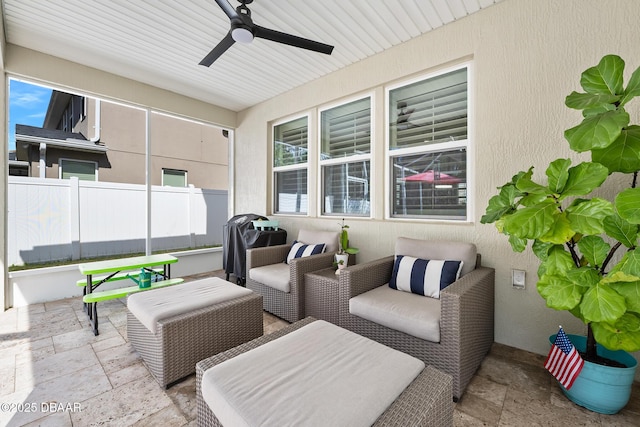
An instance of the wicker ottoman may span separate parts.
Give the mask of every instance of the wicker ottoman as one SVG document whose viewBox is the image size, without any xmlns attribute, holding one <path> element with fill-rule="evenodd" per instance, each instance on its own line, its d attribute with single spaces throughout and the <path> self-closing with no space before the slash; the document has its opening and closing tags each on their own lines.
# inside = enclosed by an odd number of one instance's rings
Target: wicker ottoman
<svg viewBox="0 0 640 427">
<path fill-rule="evenodd" d="M 207 278 L 171 287 L 144 292 L 130 296 L 127 302 L 127 330 L 128 340 L 139 354 L 152 374 L 161 386 L 166 387 L 195 372 L 196 362 L 261 336 L 263 332 L 262 296 L 256 294 L 249 290 L 218 278 Z M 150 326 L 148 317 L 150 300 L 154 301 L 156 306 L 175 304 L 165 317 L 161 316 Z M 199 291 L 190 298 L 183 296 L 195 290 Z"/>
<path fill-rule="evenodd" d="M 377 419 L 373 425 L 378 426 L 453 426 L 452 377 L 430 366 L 425 366 L 418 374 Z M 278 331 L 253 340 L 244 344 L 197 363 L 196 371 L 197 422 L 199 427 L 210 426 L 223 426 L 204 399 L 203 394 L 203 379 L 206 371 L 222 363 L 273 341 L 314 322 L 316 319 L 308 317 Z M 278 426 L 287 425 L 274 420 L 279 419 L 279 414 L 273 414 L 269 416 Z M 308 424 L 315 425 L 322 424 L 323 420 L 315 419 L 309 420 Z M 291 376 L 285 375 L 277 379 L 284 381 Z M 260 395 L 269 394 L 260 390 L 256 390 Z M 299 366 L 294 366 L 293 370 L 299 372 Z M 260 351 L 260 357 L 264 357 L 266 353 Z M 243 356 L 243 362 L 250 360 Z M 264 388 L 272 388 L 268 383 Z M 291 407 L 292 412 L 298 408 Z M 351 389 L 354 394 L 358 390 Z M 269 345 L 271 350 L 274 343 Z M 313 383 L 308 385 L 313 388 Z M 205 381 L 211 381 L 210 377 Z M 326 414 L 326 410 L 321 413 Z"/>
</svg>

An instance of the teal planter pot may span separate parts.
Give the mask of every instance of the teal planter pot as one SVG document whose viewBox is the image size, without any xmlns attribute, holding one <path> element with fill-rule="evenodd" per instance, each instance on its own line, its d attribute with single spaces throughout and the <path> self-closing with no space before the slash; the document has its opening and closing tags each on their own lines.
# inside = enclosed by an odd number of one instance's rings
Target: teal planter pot
<svg viewBox="0 0 640 427">
<path fill-rule="evenodd" d="M 637 365 L 636 359 L 625 351 L 612 351 L 598 345 L 597 350 L 598 355 L 621 363 L 628 368 L 619 368 L 600 365 L 586 361 L 582 370 L 569 391 L 561 386 L 564 395 L 575 403 L 595 412 L 606 414 L 614 414 L 618 412 L 628 403 Z M 586 347 L 586 337 L 575 335 L 567 335 L 579 352 L 584 352 Z M 549 338 L 551 345 L 555 341 L 556 333 Z"/>
</svg>

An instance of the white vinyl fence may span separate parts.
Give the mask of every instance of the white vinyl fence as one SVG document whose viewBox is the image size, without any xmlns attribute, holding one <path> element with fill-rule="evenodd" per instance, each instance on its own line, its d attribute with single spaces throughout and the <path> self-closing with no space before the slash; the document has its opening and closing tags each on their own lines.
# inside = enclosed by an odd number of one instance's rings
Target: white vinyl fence
<svg viewBox="0 0 640 427">
<path fill-rule="evenodd" d="M 8 188 L 8 266 L 60 260 L 76 260 L 93 257 L 144 252 L 146 235 L 146 187 L 142 185 L 81 181 L 75 178 L 65 180 L 10 176 Z M 202 247 L 208 245 L 222 244 L 222 230 L 228 215 L 227 191 L 200 189 L 192 187 L 182 188 L 153 186 L 151 193 L 151 244 L 153 251 Z"/>
</svg>

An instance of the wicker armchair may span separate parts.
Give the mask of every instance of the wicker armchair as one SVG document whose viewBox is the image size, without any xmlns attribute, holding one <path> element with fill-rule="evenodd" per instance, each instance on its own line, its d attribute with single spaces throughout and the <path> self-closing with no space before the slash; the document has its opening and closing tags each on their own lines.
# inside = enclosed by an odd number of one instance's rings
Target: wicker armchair
<svg viewBox="0 0 640 427">
<path fill-rule="evenodd" d="M 291 247 L 290 245 L 279 245 L 260 248 L 248 249 L 246 253 L 246 268 L 247 274 L 246 287 L 263 296 L 263 309 L 290 322 L 295 322 L 305 317 L 305 308 L 304 277 L 306 273 L 328 268 L 333 265 L 334 255 L 338 249 L 338 232 L 307 230 L 299 230 L 297 241 L 307 244 L 315 244 L 324 243 L 326 248 L 324 253 L 291 260 L 289 264 L 284 264 Z M 257 280 L 258 273 L 263 272 L 268 268 L 268 274 L 282 276 L 278 281 L 287 283 L 289 290 L 283 290 Z"/>
<path fill-rule="evenodd" d="M 351 314 L 349 308 L 349 299 L 388 284 L 390 280 L 394 263 L 394 256 L 348 267 L 340 273 L 339 317 L 339 325 L 347 329 L 414 356 L 435 367 L 453 376 L 453 396 L 456 401 L 460 398 L 473 375 L 490 349 L 494 339 L 494 293 L 495 273 L 494 269 L 480 266 L 480 256 L 476 254 L 475 245 L 452 242 L 424 241 L 404 238 L 399 238 L 396 244 L 396 254 L 407 255 L 427 259 L 455 259 L 456 248 L 463 248 L 466 259 L 472 259 L 476 262 L 465 262 L 460 278 L 440 292 L 440 342 L 431 342 Z M 422 296 L 403 292 L 413 298 L 428 298 Z"/>
</svg>

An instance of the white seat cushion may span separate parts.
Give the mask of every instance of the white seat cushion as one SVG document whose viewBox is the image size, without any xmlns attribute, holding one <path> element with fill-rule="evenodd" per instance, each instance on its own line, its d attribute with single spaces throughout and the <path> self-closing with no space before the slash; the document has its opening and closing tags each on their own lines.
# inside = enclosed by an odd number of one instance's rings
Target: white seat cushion
<svg viewBox="0 0 640 427">
<path fill-rule="evenodd" d="M 145 327 L 155 334 L 157 327 L 157 321 L 177 315 L 251 294 L 252 291 L 219 278 L 212 277 L 163 288 L 146 291 L 130 295 L 127 300 L 127 308 Z"/>
<path fill-rule="evenodd" d="M 283 263 L 273 264 L 249 269 L 249 277 L 253 280 L 283 292 L 289 293 L 291 289 L 290 286 L 290 265 Z"/>
<path fill-rule="evenodd" d="M 440 325 L 441 309 L 440 300 L 411 293 L 394 290 L 386 284 L 352 298 L 349 302 L 349 309 L 350 313 L 365 319 L 428 341 L 435 342 L 440 342 Z"/>
<path fill-rule="evenodd" d="M 421 372 L 425 365 L 420 360 L 324 321 L 316 321 L 304 327 L 210 368 L 203 375 L 201 388 L 203 398 L 222 425 L 238 427 L 245 426 L 323 426 L 343 426 L 347 427 L 370 426 Z"/>
</svg>

